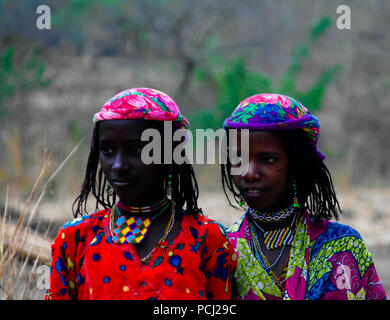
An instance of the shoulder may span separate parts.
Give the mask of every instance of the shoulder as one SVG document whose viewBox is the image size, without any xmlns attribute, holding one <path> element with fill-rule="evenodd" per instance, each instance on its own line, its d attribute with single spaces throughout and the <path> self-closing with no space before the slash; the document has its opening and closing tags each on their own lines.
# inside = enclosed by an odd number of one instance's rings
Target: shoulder
<svg viewBox="0 0 390 320">
<path fill-rule="evenodd" d="M 217 236 L 216 237 L 222 236 L 226 238 L 227 237 L 226 230 L 225 226 L 217 221 L 200 214 L 196 214 L 194 215 L 185 215 L 187 219 L 190 230 L 194 229 L 199 230 L 200 233 L 207 234 L 208 238 L 209 237 Z"/>
<path fill-rule="evenodd" d="M 191 235 L 190 237 L 197 243 L 202 247 L 202 254 L 204 254 L 204 262 L 208 265 L 208 269 L 212 266 L 213 271 L 216 267 L 219 271 L 226 267 L 222 267 L 227 261 L 229 266 L 232 270 L 235 269 L 237 256 L 235 254 L 235 250 L 227 236 L 226 229 L 223 225 L 215 220 L 201 215 L 191 217 L 192 223 L 188 223 L 189 229 Z M 222 272 L 228 272 L 226 270 Z"/>
<path fill-rule="evenodd" d="M 99 211 L 92 214 L 79 217 L 71 220 L 64 224 L 60 229 L 57 238 L 61 236 L 62 238 L 66 235 L 75 234 L 84 234 L 94 230 L 94 228 L 98 228 L 104 219 L 109 217 L 109 209 L 105 209 L 100 211 Z"/>
<path fill-rule="evenodd" d="M 246 214 L 243 214 L 240 218 L 233 223 L 233 225 L 228 228 L 227 232 L 229 233 L 238 232 L 241 227 L 242 226 L 245 219 Z"/>
<path fill-rule="evenodd" d="M 329 237 L 333 238 L 354 237 L 361 239 L 363 239 L 362 238 L 359 232 L 352 227 L 347 225 L 343 224 L 337 222 L 329 221 L 328 226 L 327 233 Z"/>
<path fill-rule="evenodd" d="M 234 222 L 234 224 L 227 229 L 227 236 L 229 240 L 232 244 L 234 248 L 237 248 L 237 239 L 241 238 L 245 238 L 248 236 L 248 232 L 246 214 L 244 213 L 239 219 Z"/>
<path fill-rule="evenodd" d="M 63 225 L 60 229 L 52 245 L 52 256 L 58 255 L 64 258 L 69 257 L 71 266 L 74 261 L 73 259 L 81 255 L 87 247 L 87 246 L 92 240 L 96 234 L 100 229 L 104 228 L 104 224 L 109 217 L 109 208 L 89 215 L 83 216 L 71 220 Z"/>
<path fill-rule="evenodd" d="M 200 214 L 195 214 L 197 215 L 191 215 L 192 217 L 191 225 L 199 227 L 199 228 L 202 227 L 210 232 L 214 232 L 221 233 L 226 236 L 226 229 L 224 225 L 217 221 L 213 219 L 206 217 L 205 216 Z"/>
<path fill-rule="evenodd" d="M 313 240 L 320 243 L 339 240 L 345 238 L 352 238 L 350 237 L 356 238 L 362 240 L 360 233 L 352 227 L 347 225 L 336 222 L 330 221 L 329 220 L 315 221 L 311 220 L 309 223 L 309 233 L 311 233 L 311 240 Z"/>
<path fill-rule="evenodd" d="M 355 256 L 366 255 L 367 253 L 367 249 L 365 244 L 359 232 L 352 227 L 347 225 L 342 224 L 337 222 L 327 221 L 326 226 L 317 236 L 312 242 L 312 256 L 316 256 L 322 252 L 332 252 L 332 253 L 348 251 Z"/>
</svg>

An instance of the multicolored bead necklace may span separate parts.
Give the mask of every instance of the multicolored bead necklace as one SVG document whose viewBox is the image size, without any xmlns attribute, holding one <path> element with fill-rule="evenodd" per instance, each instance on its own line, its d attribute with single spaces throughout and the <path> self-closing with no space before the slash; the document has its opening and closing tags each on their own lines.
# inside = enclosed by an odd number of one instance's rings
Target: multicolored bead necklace
<svg viewBox="0 0 390 320">
<path fill-rule="evenodd" d="M 117 243 L 121 244 L 128 243 L 135 244 L 143 242 L 152 222 L 160 215 L 167 210 L 167 208 L 172 204 L 165 198 L 160 201 L 150 206 L 142 207 L 132 207 L 126 206 L 119 202 L 111 209 L 110 220 L 111 220 L 112 240 Z M 127 219 L 123 213 L 148 213 L 156 211 L 156 210 L 161 209 L 156 214 L 151 217 L 140 217 L 134 216 Z M 115 222 L 115 214 L 120 215 Z"/>
<path fill-rule="evenodd" d="M 251 236 L 250 246 L 252 252 L 259 263 L 266 272 L 268 274 L 272 277 L 274 282 L 283 293 L 284 289 L 284 284 L 286 280 L 286 269 L 282 269 L 282 273 L 279 279 L 273 270 L 274 266 L 278 263 L 284 252 L 287 246 L 287 244 L 291 244 L 293 238 L 294 232 L 291 237 L 291 242 L 289 241 L 288 243 L 284 242 L 281 246 L 283 246 L 278 256 L 271 265 L 262 249 L 259 241 L 259 237 L 258 230 L 262 231 L 265 238 L 265 232 L 253 219 L 249 219 L 249 224 Z M 292 223 L 288 228 L 295 231 L 299 218 L 297 213 L 293 219 Z M 271 249 L 267 245 L 265 242 L 267 249 Z M 273 249 L 277 247 L 270 247 Z M 284 228 L 280 230 L 287 229 Z"/>
<path fill-rule="evenodd" d="M 298 212 L 294 216 L 290 225 L 282 228 L 266 231 L 261 227 L 253 216 L 249 213 L 249 218 L 252 225 L 262 232 L 264 239 L 264 243 L 269 251 L 283 246 L 291 245 L 298 222 L 297 215 L 298 217 Z"/>
<path fill-rule="evenodd" d="M 265 255 L 262 251 L 260 244 L 257 239 L 254 231 L 252 228 L 251 233 L 252 237 L 251 246 L 252 251 L 255 255 L 256 258 L 265 271 L 272 277 L 274 282 L 282 293 L 284 290 L 284 284 L 286 280 L 287 270 L 284 268 L 279 279 L 276 274 L 272 269 L 280 259 L 286 247 L 286 246 L 283 247 L 279 255 L 271 265 Z"/>
<path fill-rule="evenodd" d="M 271 265 L 266 258 L 266 257 L 261 248 L 261 246 L 258 239 L 259 237 L 257 233 L 253 224 L 250 224 L 251 235 L 251 239 L 250 244 L 252 252 L 261 266 L 268 273 L 266 274 L 271 274 L 272 269 L 277 263 L 280 259 L 286 247 L 286 246 L 283 247 L 278 256 Z"/>
</svg>

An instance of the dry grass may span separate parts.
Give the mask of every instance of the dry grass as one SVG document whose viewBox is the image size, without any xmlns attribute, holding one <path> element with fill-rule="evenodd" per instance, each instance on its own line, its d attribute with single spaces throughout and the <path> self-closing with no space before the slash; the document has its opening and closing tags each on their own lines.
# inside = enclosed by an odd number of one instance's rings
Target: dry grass
<svg viewBox="0 0 390 320">
<path fill-rule="evenodd" d="M 33 252 L 29 227 L 31 208 L 33 204 L 33 200 L 41 183 L 43 178 L 49 167 L 49 161 L 45 156 L 43 166 L 33 186 L 15 225 L 8 221 L 8 188 L 7 191 L 4 211 L 2 221 L 0 225 L 0 295 L 1 300 L 8 299 L 23 299 L 27 290 L 31 285 L 30 280 L 22 291 L 16 296 L 17 288 L 19 288 L 21 279 L 29 260 L 33 258 L 33 269 L 31 274 L 34 275 L 36 266 L 40 260 L 40 251 L 35 253 L 35 258 L 31 257 Z M 33 276 L 28 279 L 34 281 Z M 22 261 L 22 267 L 19 266 Z"/>
<path fill-rule="evenodd" d="M 65 165 L 82 143 L 84 139 L 84 137 L 73 149 L 65 159 L 44 183 L 44 178 L 49 170 L 50 162 L 45 151 L 43 163 L 41 170 L 33 185 L 16 222 L 12 221 L 8 211 L 8 187 L 6 192 L 5 203 L 3 212 L 0 212 L 2 216 L 2 221 L 0 221 L 0 300 L 26 299 L 35 288 L 37 279 L 37 270 L 38 264 L 49 264 L 51 259 L 50 250 L 50 245 L 51 241 L 48 237 L 47 233 L 41 236 L 38 232 L 38 227 L 32 228 L 32 223 L 36 217 L 40 204 L 46 193 L 47 187 Z M 43 298 L 34 296 L 32 298 Z"/>
</svg>

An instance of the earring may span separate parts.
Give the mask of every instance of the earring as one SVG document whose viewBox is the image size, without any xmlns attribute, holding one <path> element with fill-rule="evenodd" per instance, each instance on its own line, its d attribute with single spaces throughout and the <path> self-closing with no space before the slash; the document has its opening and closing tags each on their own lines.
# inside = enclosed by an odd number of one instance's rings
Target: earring
<svg viewBox="0 0 390 320">
<path fill-rule="evenodd" d="M 166 191 L 167 197 L 170 201 L 171 200 L 173 191 L 172 184 L 172 167 L 171 167 L 169 172 L 168 175 L 167 183 L 168 185 Z"/>
<path fill-rule="evenodd" d="M 293 186 L 294 198 L 293 207 L 297 208 L 301 208 L 300 207 L 298 200 L 297 192 L 296 181 L 294 177 L 293 182 Z"/>
<path fill-rule="evenodd" d="M 241 194 L 239 197 L 239 203 L 238 201 L 239 206 L 243 207 L 245 203 L 245 201 L 243 197 L 242 196 Z"/>
<path fill-rule="evenodd" d="M 106 191 L 109 196 L 112 196 L 114 192 L 112 187 L 107 181 Z"/>
</svg>

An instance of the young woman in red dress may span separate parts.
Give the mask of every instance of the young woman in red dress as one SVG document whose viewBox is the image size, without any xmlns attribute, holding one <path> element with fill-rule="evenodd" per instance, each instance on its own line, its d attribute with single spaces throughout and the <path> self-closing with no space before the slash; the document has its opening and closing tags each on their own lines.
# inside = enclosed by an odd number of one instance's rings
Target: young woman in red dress
<svg viewBox="0 0 390 320">
<path fill-rule="evenodd" d="M 142 150 L 148 142 L 142 141 L 141 136 L 146 129 L 155 129 L 163 136 L 164 122 L 171 121 L 174 129 L 188 129 L 189 125 L 172 99 L 161 91 L 145 88 L 134 88 L 119 93 L 109 100 L 94 117 L 95 124 L 85 177 L 80 194 L 74 203 L 75 218 L 61 228 L 52 247 L 52 263 L 49 289 L 45 299 L 232 299 L 232 278 L 236 265 L 236 255 L 223 229 L 217 223 L 203 215 L 197 204 L 198 187 L 192 166 L 186 163 L 144 164 Z M 96 210 L 99 205 L 105 209 L 85 216 L 88 196 L 92 193 L 96 201 Z M 160 152 L 164 154 L 164 145 L 170 145 L 173 141 L 162 140 Z"/>
</svg>

